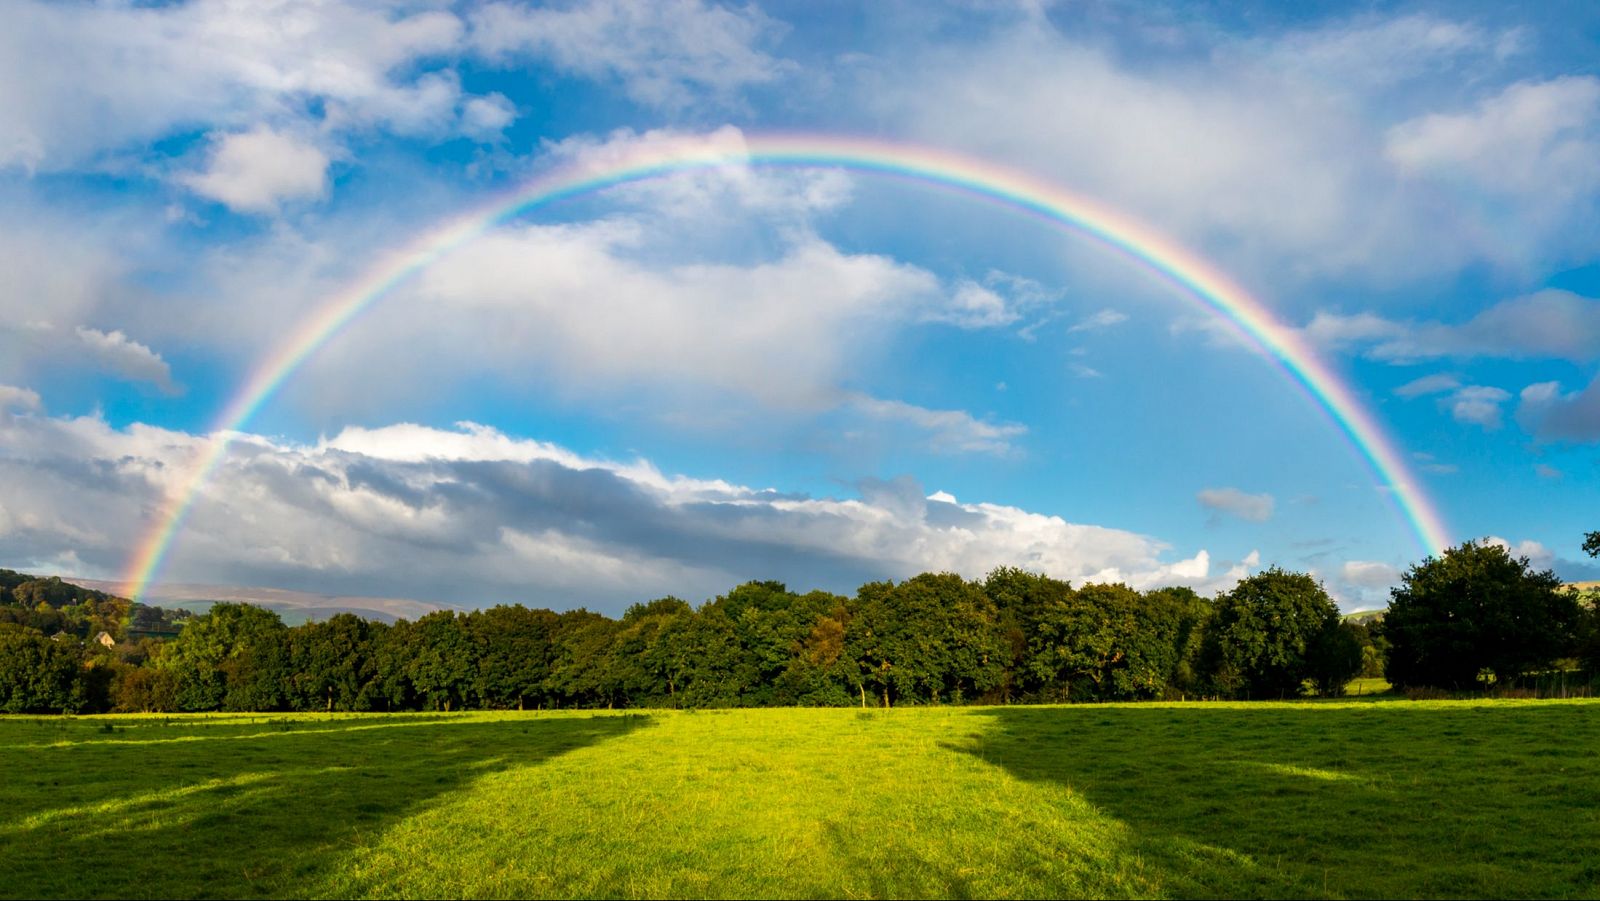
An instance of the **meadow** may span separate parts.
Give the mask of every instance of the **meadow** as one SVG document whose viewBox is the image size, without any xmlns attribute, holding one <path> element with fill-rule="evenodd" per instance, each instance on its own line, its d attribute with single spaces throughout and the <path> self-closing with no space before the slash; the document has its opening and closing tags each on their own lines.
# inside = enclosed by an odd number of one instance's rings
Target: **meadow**
<svg viewBox="0 0 1600 901">
<path fill-rule="evenodd" d="M 1600 895 L 1600 701 L 1419 701 L 1356 699 L 1338 702 L 613 712 L 362 715 L 15 717 L 0 720 L 0 895 L 7 897 L 644 897 L 1213 897 L 1568 897 Z"/>
</svg>

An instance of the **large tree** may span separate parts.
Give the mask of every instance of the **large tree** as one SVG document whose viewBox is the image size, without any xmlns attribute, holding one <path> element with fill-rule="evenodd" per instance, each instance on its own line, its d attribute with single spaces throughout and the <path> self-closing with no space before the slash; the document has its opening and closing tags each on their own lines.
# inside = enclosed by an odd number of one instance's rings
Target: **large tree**
<svg viewBox="0 0 1600 901">
<path fill-rule="evenodd" d="M 1074 593 L 1069 582 L 1013 567 L 999 567 L 990 572 L 983 583 L 984 591 L 996 608 L 997 630 L 1006 654 L 1005 671 L 994 700 L 1007 703 L 1014 698 L 1034 695 L 1047 690 L 1047 681 L 1054 677 L 1054 671 L 1046 664 L 1039 675 L 1030 664 L 1031 645 L 1048 610 L 1071 599 Z"/>
<path fill-rule="evenodd" d="M 169 672 L 178 686 L 176 701 L 181 709 L 189 711 L 216 710 L 226 705 L 233 709 L 272 709 L 280 702 L 271 680 L 283 678 L 286 674 L 279 656 L 285 627 L 277 613 L 253 605 L 234 603 L 217 603 L 203 616 L 195 617 L 174 640 L 167 644 L 157 663 Z"/>
<path fill-rule="evenodd" d="M 1233 590 L 1218 597 L 1202 650 L 1203 666 L 1214 691 L 1225 696 L 1252 699 L 1291 697 L 1300 694 L 1304 682 L 1313 676 L 1311 656 L 1326 630 L 1338 627 L 1338 609 L 1323 587 L 1308 574 L 1285 571 L 1274 567 L 1241 580 Z"/>
<path fill-rule="evenodd" d="M 1386 676 L 1395 685 L 1464 688 L 1481 685 L 1487 675 L 1499 682 L 1511 682 L 1530 672 L 1546 668 L 1573 647 L 1580 614 L 1575 595 L 1562 590 L 1562 580 L 1552 571 L 1535 572 L 1526 557 L 1515 557 L 1501 544 L 1469 541 L 1412 567 L 1392 591 L 1391 604 L 1382 624 L 1390 645 Z"/>
<path fill-rule="evenodd" d="M 87 708 L 89 700 L 81 651 L 76 640 L 54 640 L 35 630 L 4 623 L 0 628 L 0 713 L 77 713 Z"/>
<path fill-rule="evenodd" d="M 859 607 L 850 622 L 846 637 L 846 652 L 858 663 L 863 690 L 873 692 L 885 707 L 902 702 L 957 702 L 974 699 L 1001 685 L 1008 652 L 1000 634 L 994 605 L 978 583 L 969 583 L 956 574 L 922 574 L 901 583 L 884 582 L 864 584 L 858 593 Z"/>
</svg>

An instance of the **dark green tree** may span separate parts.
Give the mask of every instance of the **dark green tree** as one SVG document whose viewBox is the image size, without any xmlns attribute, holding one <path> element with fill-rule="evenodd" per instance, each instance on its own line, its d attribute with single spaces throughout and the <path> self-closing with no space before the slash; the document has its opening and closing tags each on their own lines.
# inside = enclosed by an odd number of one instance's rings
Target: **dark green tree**
<svg viewBox="0 0 1600 901">
<path fill-rule="evenodd" d="M 998 632 L 1006 652 L 1005 669 L 995 700 L 1005 704 L 1015 698 L 1035 695 L 1044 690 L 1053 673 L 1048 666 L 1037 672 L 1030 664 L 1030 637 L 1038 634 L 1040 623 L 1050 606 L 1068 601 L 1072 596 L 1072 587 L 1068 582 L 1013 567 L 1000 567 L 990 572 L 983 584 L 984 592 L 995 606 Z"/>
<path fill-rule="evenodd" d="M 531 610 L 520 605 L 495 607 L 469 614 L 465 625 L 474 645 L 477 661 L 474 695 L 481 706 L 504 709 L 520 709 L 545 704 L 545 687 L 554 658 L 557 615 L 547 610 Z"/>
<path fill-rule="evenodd" d="M 351 613 L 340 613 L 323 622 L 311 622 L 290 630 L 288 638 L 291 706 L 298 710 L 351 711 L 369 709 L 371 695 L 370 686 L 376 675 L 376 659 L 374 643 L 375 625 Z"/>
<path fill-rule="evenodd" d="M 192 619 L 175 640 L 167 643 L 156 664 L 169 672 L 177 685 L 176 704 L 185 711 L 219 710 L 228 699 L 231 688 L 238 705 L 271 700 L 274 693 L 257 682 L 283 670 L 279 657 L 285 628 L 277 613 L 250 604 L 217 603 L 204 615 Z M 262 708 L 243 707 L 238 709 L 272 709 L 276 704 Z"/>
<path fill-rule="evenodd" d="M 471 692 L 475 681 L 477 660 L 472 642 L 463 626 L 463 618 L 449 610 L 437 610 L 416 620 L 413 638 L 413 653 L 407 671 L 411 685 L 427 709 L 448 711 L 460 708 Z"/>
<path fill-rule="evenodd" d="M 78 713 L 88 708 L 90 703 L 81 651 L 76 640 L 50 638 L 37 631 L 10 624 L 0 625 L 0 713 Z"/>
<path fill-rule="evenodd" d="M 1484 685 L 1485 676 L 1506 684 L 1534 671 L 1547 668 L 1574 648 L 1580 612 L 1575 594 L 1562 590 L 1562 580 L 1551 571 L 1534 572 L 1527 557 L 1514 557 L 1502 545 L 1470 541 L 1411 567 L 1393 592 L 1382 630 L 1390 645 L 1386 677 L 1397 686 L 1429 686 L 1461 689 Z"/>
<path fill-rule="evenodd" d="M 1234 589 L 1217 597 L 1202 648 L 1202 670 L 1213 692 L 1226 697 L 1253 699 L 1292 697 L 1300 695 L 1304 682 L 1312 676 L 1308 655 L 1327 628 L 1338 620 L 1338 609 L 1323 587 L 1308 574 L 1285 571 L 1274 567 L 1241 580 Z"/>
<path fill-rule="evenodd" d="M 581 608 L 563 612 L 558 616 L 553 659 L 546 689 L 553 702 L 562 707 L 614 707 L 619 700 L 619 682 L 608 674 L 603 664 L 610 655 L 610 648 L 619 630 L 619 623 L 600 614 Z"/>
<path fill-rule="evenodd" d="M 1206 628 L 1213 615 L 1213 605 L 1189 587 L 1178 586 L 1156 589 L 1145 593 L 1146 614 L 1153 622 L 1153 628 L 1171 650 L 1165 661 L 1167 667 L 1165 697 L 1177 698 L 1200 692 L 1203 687 L 1200 672 L 1200 662 Z"/>
<path fill-rule="evenodd" d="M 1364 651 L 1371 644 L 1365 641 L 1365 627 L 1335 619 L 1328 624 L 1307 651 L 1308 677 L 1315 683 L 1318 694 L 1328 698 L 1344 696 L 1346 685 L 1362 671 L 1365 662 Z"/>
<path fill-rule="evenodd" d="M 881 582 L 864 585 L 857 594 L 859 605 L 846 636 L 846 652 L 857 662 L 864 690 L 874 693 L 884 707 L 903 702 L 938 703 L 970 701 L 1001 685 L 1008 652 L 999 630 L 995 607 L 978 583 L 968 583 L 957 574 L 920 574 L 902 583 Z"/>
</svg>

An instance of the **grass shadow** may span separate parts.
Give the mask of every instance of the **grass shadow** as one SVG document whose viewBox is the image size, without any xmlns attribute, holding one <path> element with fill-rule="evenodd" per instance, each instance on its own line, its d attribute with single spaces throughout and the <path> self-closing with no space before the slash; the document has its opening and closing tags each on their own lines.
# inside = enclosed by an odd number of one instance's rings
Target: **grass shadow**
<svg viewBox="0 0 1600 901">
<path fill-rule="evenodd" d="M 1138 846 L 1129 849 L 1155 865 L 1168 892 L 1181 896 L 1466 897 L 1591 897 L 1600 892 L 1600 714 L 1600 704 L 1479 704 L 1213 705 L 1034 708 L 996 708 L 974 713 L 992 722 L 955 750 L 972 754 L 1025 780 L 1059 784 L 1130 826 Z"/>
<path fill-rule="evenodd" d="M 622 736 L 650 723 L 644 716 L 504 716 L 296 718 L 239 717 L 192 721 L 145 718 L 5 722 L 0 767 L 7 775 L 0 796 L 0 897 L 259 897 L 303 894 L 339 865 L 340 859 L 360 842 L 490 772 L 540 763 L 561 754 Z"/>
</svg>

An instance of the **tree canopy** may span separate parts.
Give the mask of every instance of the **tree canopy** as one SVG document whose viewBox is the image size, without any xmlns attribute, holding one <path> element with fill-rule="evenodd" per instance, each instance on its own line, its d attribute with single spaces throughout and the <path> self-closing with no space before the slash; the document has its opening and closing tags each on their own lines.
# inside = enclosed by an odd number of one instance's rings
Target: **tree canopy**
<svg viewBox="0 0 1600 901">
<path fill-rule="evenodd" d="M 1515 557 L 1502 545 L 1469 541 L 1409 568 L 1394 591 L 1382 628 L 1390 645 L 1387 675 L 1391 682 L 1403 686 L 1471 687 L 1489 679 L 1505 683 L 1550 666 L 1570 650 L 1580 614 L 1576 596 L 1562 589 L 1562 580 L 1551 571 L 1535 572 L 1526 557 Z"/>
</svg>

